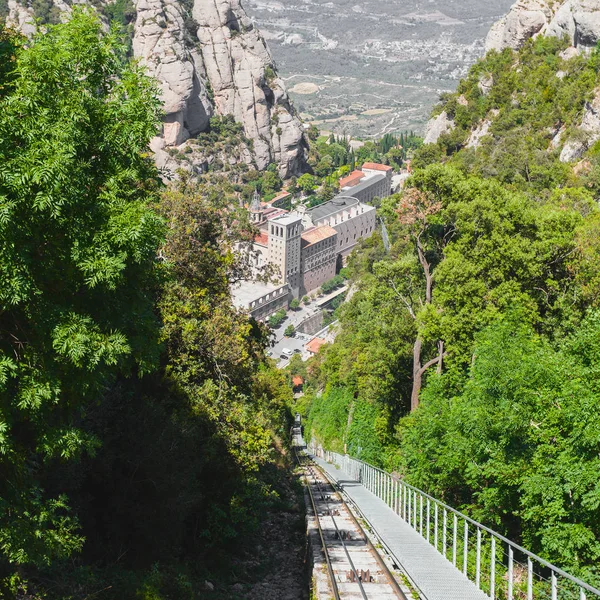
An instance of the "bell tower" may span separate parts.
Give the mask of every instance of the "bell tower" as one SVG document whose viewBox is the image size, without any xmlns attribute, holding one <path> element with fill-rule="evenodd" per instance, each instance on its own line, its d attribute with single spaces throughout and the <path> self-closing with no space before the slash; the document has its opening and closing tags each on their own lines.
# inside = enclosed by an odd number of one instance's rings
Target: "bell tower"
<svg viewBox="0 0 600 600">
<path fill-rule="evenodd" d="M 257 189 L 255 189 L 252 201 L 250 207 L 250 220 L 253 224 L 258 225 L 263 221 L 263 209 L 261 203 L 261 199 Z"/>
</svg>

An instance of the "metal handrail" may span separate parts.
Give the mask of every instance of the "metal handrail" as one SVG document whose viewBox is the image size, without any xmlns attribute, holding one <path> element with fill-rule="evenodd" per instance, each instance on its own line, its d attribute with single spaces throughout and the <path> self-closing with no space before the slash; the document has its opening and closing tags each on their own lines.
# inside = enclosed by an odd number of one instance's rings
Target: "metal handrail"
<svg viewBox="0 0 600 600">
<path fill-rule="evenodd" d="M 576 577 L 553 565 L 549 562 L 489 528 L 423 491 L 405 482 L 400 478 L 364 461 L 345 455 L 320 449 L 332 457 L 337 457 L 336 464 L 341 467 L 342 461 L 351 461 L 377 472 L 420 496 L 421 501 L 420 516 L 420 533 L 423 534 L 423 499 L 428 500 L 466 523 L 470 523 L 479 530 L 486 532 L 494 538 L 508 545 L 510 560 L 512 560 L 513 550 L 523 554 L 528 558 L 528 570 L 532 571 L 531 561 L 535 561 L 540 565 L 551 570 L 553 576 L 552 585 L 552 596 L 553 600 L 557 599 L 555 574 L 566 579 L 580 588 L 580 600 L 587 600 L 583 590 L 593 593 L 600 598 L 600 590 L 590 585 Z M 417 532 L 416 523 L 417 510 L 416 503 L 412 507 L 409 500 L 409 511 L 415 515 L 409 514 L 408 522 Z M 456 546 L 454 538 L 453 543 L 453 561 L 456 565 Z M 528 600 L 533 598 L 532 592 L 528 590 Z M 463 562 L 463 569 L 466 573 L 466 568 Z M 389 490 L 383 493 L 389 495 Z M 478 554 L 480 543 L 479 539 L 478 544 Z M 531 590 L 532 583 L 528 582 Z M 396 502 L 401 501 L 398 496 Z M 312 451 L 317 449 L 311 446 Z M 403 510 L 406 514 L 406 505 Z M 429 516 L 427 525 L 429 529 Z M 455 534 L 457 529 L 455 524 Z M 465 545 L 465 555 L 467 550 Z"/>
</svg>

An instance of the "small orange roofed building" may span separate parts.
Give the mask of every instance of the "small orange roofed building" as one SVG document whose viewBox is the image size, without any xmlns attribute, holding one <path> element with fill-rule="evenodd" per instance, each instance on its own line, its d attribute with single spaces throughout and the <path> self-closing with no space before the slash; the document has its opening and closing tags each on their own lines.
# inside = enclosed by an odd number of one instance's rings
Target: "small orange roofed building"
<svg viewBox="0 0 600 600">
<path fill-rule="evenodd" d="M 316 355 L 319 351 L 327 342 L 325 339 L 317 337 L 310 341 L 306 346 L 306 350 L 311 354 Z"/>
</svg>

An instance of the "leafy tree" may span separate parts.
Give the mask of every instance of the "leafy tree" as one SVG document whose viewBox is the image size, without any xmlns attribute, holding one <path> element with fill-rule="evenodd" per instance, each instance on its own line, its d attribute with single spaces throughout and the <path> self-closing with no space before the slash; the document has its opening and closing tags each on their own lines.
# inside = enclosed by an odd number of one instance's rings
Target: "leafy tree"
<svg viewBox="0 0 600 600">
<path fill-rule="evenodd" d="M 308 173 L 305 173 L 297 179 L 297 187 L 305 194 L 309 194 L 315 190 L 317 186 L 316 181 L 314 177 Z"/>
<path fill-rule="evenodd" d="M 309 127 L 307 134 L 310 140 L 314 142 L 315 141 L 319 138 L 319 130 L 314 124 Z"/>
<path fill-rule="evenodd" d="M 281 309 L 269 317 L 268 323 L 271 328 L 276 328 L 280 326 L 286 318 L 286 311 L 283 309 Z"/>
<path fill-rule="evenodd" d="M 287 326 L 284 333 L 285 337 L 293 337 L 295 333 L 295 327 L 291 324 Z"/>
<path fill-rule="evenodd" d="M 599 319 L 596 313 L 590 314 L 577 334 L 569 338 L 559 349 L 555 349 L 523 322 L 518 311 L 483 331 L 478 337 L 474 361 L 462 393 L 453 396 L 445 376 L 426 388 L 421 409 L 403 422 L 400 455 L 408 479 L 468 511 L 476 518 L 514 538 L 522 535 L 527 546 L 554 562 L 578 570 L 584 564 L 594 564 L 600 555 L 600 526 L 597 508 L 600 499 L 593 474 L 598 468 L 597 368 L 592 365 L 598 350 Z"/>
<path fill-rule="evenodd" d="M 44 485 L 52 469 L 95 453 L 100 440 L 81 427 L 82 418 L 116 377 L 147 373 L 156 367 L 159 352 L 157 320 L 153 308 L 153 290 L 157 285 L 155 256 L 164 231 L 161 220 L 147 208 L 157 189 L 157 172 L 146 150 L 150 139 L 157 133 L 160 105 L 156 86 L 135 65 L 124 66 L 115 36 L 103 36 L 101 23 L 89 13 L 75 10 L 71 22 L 49 27 L 24 46 L 2 32 L 2 57 L 10 59 L 10 68 L 0 69 L 0 257 L 0 464 L 4 475 L 0 484 L 0 564 L 43 565 L 80 549 L 83 541 L 65 495 Z"/>
<path fill-rule="evenodd" d="M 406 253 L 396 263 L 381 262 L 375 270 L 376 276 L 383 278 L 387 281 L 413 320 L 417 321 L 420 311 L 427 311 L 432 307 L 434 278 L 433 270 L 439 261 L 444 244 L 444 228 L 435 220 L 442 207 L 442 201 L 430 193 L 413 188 L 407 190 L 401 198 L 397 211 L 405 232 L 409 246 Z M 413 347 L 413 369 L 411 403 L 411 410 L 415 410 L 418 406 L 424 373 L 435 364 L 441 372 L 444 355 L 444 343 L 441 339 L 437 341 L 438 355 L 422 364 L 423 338 L 418 332 Z"/>
<path fill-rule="evenodd" d="M 300 306 L 300 302 L 298 299 L 294 298 L 291 302 L 290 304 L 290 308 L 293 310 L 298 310 L 298 309 Z"/>
</svg>

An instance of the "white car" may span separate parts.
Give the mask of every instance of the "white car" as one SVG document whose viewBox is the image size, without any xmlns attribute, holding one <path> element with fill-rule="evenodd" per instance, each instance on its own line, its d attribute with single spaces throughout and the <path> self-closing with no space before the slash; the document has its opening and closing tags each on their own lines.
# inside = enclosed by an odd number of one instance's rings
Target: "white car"
<svg viewBox="0 0 600 600">
<path fill-rule="evenodd" d="M 283 348 L 281 352 L 281 354 L 282 358 L 289 359 L 292 357 L 293 353 L 293 351 L 287 348 Z"/>
</svg>

